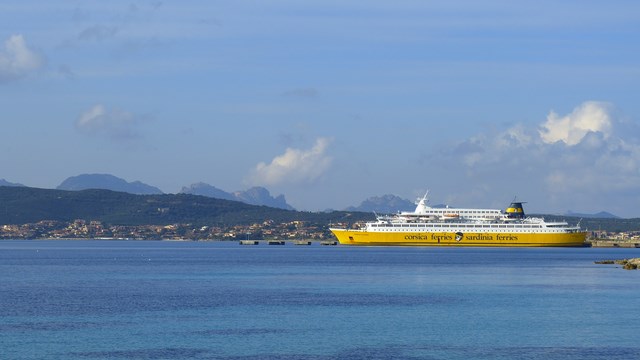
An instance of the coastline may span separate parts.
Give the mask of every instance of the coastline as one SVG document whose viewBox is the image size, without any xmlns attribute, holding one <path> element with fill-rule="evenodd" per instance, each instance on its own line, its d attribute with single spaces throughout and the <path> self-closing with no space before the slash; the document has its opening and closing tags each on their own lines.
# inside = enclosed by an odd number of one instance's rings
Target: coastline
<svg viewBox="0 0 640 360">
<path fill-rule="evenodd" d="M 608 264 L 622 265 L 622 268 L 626 270 L 635 270 L 640 269 L 640 258 L 629 258 L 629 259 L 607 260 L 602 260 L 593 262 L 596 264 L 601 264 L 610 265 Z"/>
</svg>

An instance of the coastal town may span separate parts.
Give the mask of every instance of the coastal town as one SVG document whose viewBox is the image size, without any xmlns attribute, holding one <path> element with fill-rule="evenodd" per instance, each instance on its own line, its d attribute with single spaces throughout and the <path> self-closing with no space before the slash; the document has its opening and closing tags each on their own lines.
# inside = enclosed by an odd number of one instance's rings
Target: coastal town
<svg viewBox="0 0 640 360">
<path fill-rule="evenodd" d="M 270 220 L 248 225 L 237 225 L 229 226 L 222 224 L 210 226 L 194 226 L 190 224 L 148 225 L 111 225 L 98 221 L 88 221 L 80 219 L 70 222 L 46 220 L 33 223 L 0 225 L 0 239 L 102 239 L 106 240 L 115 239 L 140 240 L 193 240 L 216 241 L 253 240 L 303 240 L 316 241 L 335 240 L 326 224 L 314 224 L 303 221 L 293 221 L 280 223 Z M 587 233 L 587 240 L 592 243 L 605 245 L 609 242 L 640 243 L 640 231 L 626 231 L 622 232 L 602 231 L 595 231 Z M 330 226 L 341 227 L 359 227 L 363 225 L 357 222 L 353 224 L 343 223 L 334 223 Z"/>
<path fill-rule="evenodd" d="M 0 225 L 0 239 L 122 239 L 145 240 L 285 240 L 299 240 L 304 239 L 320 241 L 334 238 L 327 226 L 309 223 L 302 221 L 294 221 L 283 223 L 276 223 L 271 220 L 249 225 L 241 225 L 227 226 L 223 225 L 209 226 L 193 226 L 189 224 L 147 225 L 126 226 L 120 225 L 108 225 L 98 221 L 88 221 L 79 219 L 72 222 L 66 222 L 45 220 L 34 223 L 19 225 Z M 336 223 L 335 226 L 346 226 L 347 224 Z"/>
</svg>

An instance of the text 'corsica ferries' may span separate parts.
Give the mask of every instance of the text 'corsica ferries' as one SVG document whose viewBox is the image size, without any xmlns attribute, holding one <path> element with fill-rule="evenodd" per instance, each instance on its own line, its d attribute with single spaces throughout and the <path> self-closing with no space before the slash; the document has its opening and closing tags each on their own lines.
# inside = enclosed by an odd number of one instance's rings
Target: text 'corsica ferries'
<svg viewBox="0 0 640 360">
<path fill-rule="evenodd" d="M 420 199 L 414 212 L 401 212 L 392 216 L 377 216 L 377 221 L 367 222 L 362 229 L 350 229 L 330 228 L 331 232 L 336 236 L 341 245 L 393 245 L 426 246 L 520 246 L 526 247 L 549 246 L 571 247 L 584 246 L 586 236 L 586 232 L 581 230 L 579 225 L 571 226 L 566 222 L 547 222 L 542 218 L 526 217 L 521 202 L 512 202 L 505 212 L 493 209 L 433 208 L 427 205 L 427 194 Z"/>
</svg>

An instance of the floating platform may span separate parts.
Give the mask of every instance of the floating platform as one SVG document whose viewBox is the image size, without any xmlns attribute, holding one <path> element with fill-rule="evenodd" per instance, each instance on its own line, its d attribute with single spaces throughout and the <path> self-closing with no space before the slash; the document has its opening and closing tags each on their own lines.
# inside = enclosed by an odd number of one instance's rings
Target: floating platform
<svg viewBox="0 0 640 360">
<path fill-rule="evenodd" d="M 239 244 L 242 245 L 259 245 L 259 241 L 255 240 L 240 240 Z"/>
<path fill-rule="evenodd" d="M 323 241 L 319 243 L 321 244 L 319 245 L 328 246 L 334 246 L 338 244 L 338 241 Z"/>
<path fill-rule="evenodd" d="M 296 240 L 292 242 L 294 243 L 292 244 L 297 245 L 311 245 L 311 241 L 305 240 Z"/>
<path fill-rule="evenodd" d="M 281 240 L 270 240 L 266 243 L 269 245 L 285 245 L 285 241 Z"/>
</svg>

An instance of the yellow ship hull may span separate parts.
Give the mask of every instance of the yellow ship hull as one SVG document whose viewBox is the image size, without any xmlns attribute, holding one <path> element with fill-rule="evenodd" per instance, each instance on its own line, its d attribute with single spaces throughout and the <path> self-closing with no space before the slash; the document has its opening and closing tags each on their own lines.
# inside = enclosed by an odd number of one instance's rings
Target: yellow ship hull
<svg viewBox="0 0 640 360">
<path fill-rule="evenodd" d="M 342 245 L 387 246 L 465 246 L 512 247 L 580 247 L 585 246 L 586 232 L 540 233 L 508 232 L 500 233 L 490 232 L 492 233 L 472 232 L 463 234 L 452 232 L 372 232 L 360 230 L 330 229 Z"/>
</svg>

